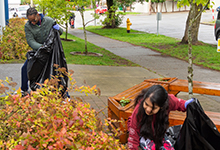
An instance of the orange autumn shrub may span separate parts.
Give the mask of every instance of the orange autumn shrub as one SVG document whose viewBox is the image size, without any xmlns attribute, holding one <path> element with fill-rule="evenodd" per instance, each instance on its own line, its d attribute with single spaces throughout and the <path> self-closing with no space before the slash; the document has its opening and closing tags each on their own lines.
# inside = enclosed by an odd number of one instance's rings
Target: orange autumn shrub
<svg viewBox="0 0 220 150">
<path fill-rule="evenodd" d="M 9 25 L 8 25 L 2 30 L 3 34 L 1 37 L 0 46 L 0 53 L 1 57 L 0 57 L 2 60 L 21 59 L 26 59 L 26 52 L 31 49 L 27 43 L 26 41 L 24 28 L 25 24 L 25 19 L 17 18 L 13 18 L 9 20 Z"/>
<path fill-rule="evenodd" d="M 97 124 L 96 110 L 90 108 L 90 105 L 76 100 L 72 97 L 71 100 L 64 99 L 60 95 L 60 87 L 56 88 L 58 80 L 53 78 L 45 81 L 37 91 L 32 92 L 28 95 L 24 97 L 21 96 L 21 90 L 17 90 L 17 95 L 12 95 L 9 91 L 6 96 L 0 98 L 0 149 L 7 150 L 7 149 L 16 150 L 41 150 L 45 149 L 52 150 L 100 150 L 125 149 L 125 147 L 119 143 L 119 140 L 101 130 L 98 129 Z M 11 82 L 0 80 L 0 94 L 4 94 L 11 86 L 15 86 Z M 81 87 L 72 87 L 71 88 L 77 91 L 83 91 L 90 94 L 98 92 L 94 86 L 91 88 L 87 86 Z"/>
</svg>

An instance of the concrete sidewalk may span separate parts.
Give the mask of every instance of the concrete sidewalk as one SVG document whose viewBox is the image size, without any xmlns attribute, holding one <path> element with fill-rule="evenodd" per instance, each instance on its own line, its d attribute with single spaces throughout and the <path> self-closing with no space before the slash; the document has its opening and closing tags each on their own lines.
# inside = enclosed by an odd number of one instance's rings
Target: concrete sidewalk
<svg viewBox="0 0 220 150">
<path fill-rule="evenodd" d="M 107 117 L 107 100 L 109 96 L 113 96 L 124 91 L 129 88 L 144 81 L 144 79 L 155 78 L 161 77 L 160 76 L 144 68 L 140 67 L 125 67 L 107 66 L 103 66 L 81 65 L 76 65 L 68 64 L 68 69 L 74 71 L 73 77 L 76 81 L 78 86 L 84 85 L 88 85 L 91 87 L 95 84 L 101 91 L 101 95 L 100 97 L 92 95 L 86 96 L 82 93 L 70 92 L 71 97 L 72 96 L 81 98 L 84 102 L 90 103 L 91 107 L 95 109 L 96 111 L 103 110 L 104 113 L 100 113 L 99 115 L 102 120 Z M 23 64 L 0 64 L 0 79 L 4 80 L 6 76 L 7 77 L 12 77 L 15 82 L 19 84 L 15 88 L 17 89 L 21 86 L 21 68 Z"/>
</svg>

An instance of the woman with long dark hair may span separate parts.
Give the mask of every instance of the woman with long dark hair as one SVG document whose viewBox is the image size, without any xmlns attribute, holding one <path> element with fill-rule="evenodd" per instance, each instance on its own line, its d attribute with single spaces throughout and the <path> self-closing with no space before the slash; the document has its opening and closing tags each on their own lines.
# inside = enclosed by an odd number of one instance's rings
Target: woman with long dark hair
<svg viewBox="0 0 220 150">
<path fill-rule="evenodd" d="M 147 149 L 151 150 L 154 149 L 158 150 L 162 149 L 173 149 L 170 143 L 165 138 L 165 133 L 169 125 L 168 116 L 169 112 L 172 110 L 186 111 L 186 105 L 194 100 L 192 99 L 186 101 L 178 98 L 171 94 L 168 94 L 166 90 L 160 85 L 154 85 L 149 88 L 142 90 L 142 92 L 136 97 L 135 102 L 135 108 L 131 116 L 128 121 L 128 129 L 129 133 L 128 144 L 129 149 L 133 150 L 137 150 L 139 146 L 143 149 Z"/>
</svg>

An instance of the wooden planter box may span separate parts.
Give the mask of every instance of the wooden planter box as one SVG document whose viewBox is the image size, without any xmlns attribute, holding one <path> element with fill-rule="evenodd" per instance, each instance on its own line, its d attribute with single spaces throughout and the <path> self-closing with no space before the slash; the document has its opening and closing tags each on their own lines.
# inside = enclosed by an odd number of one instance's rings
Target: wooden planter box
<svg viewBox="0 0 220 150">
<path fill-rule="evenodd" d="M 127 123 L 128 117 L 132 114 L 134 107 L 134 100 L 137 95 L 144 89 L 149 87 L 153 85 L 159 84 L 165 88 L 168 92 L 170 94 L 172 94 L 177 95 L 179 92 L 183 91 L 184 92 L 188 92 L 188 81 L 186 80 L 180 80 L 177 78 L 167 78 L 159 79 L 161 78 L 157 78 L 155 79 L 149 79 L 145 80 L 139 84 L 132 87 L 112 97 L 108 97 L 108 117 L 112 119 L 123 120 L 125 121 L 125 124 L 121 123 L 113 123 L 116 128 L 120 127 L 120 130 L 124 132 L 123 133 L 119 138 L 121 143 L 126 143 L 127 141 L 128 136 L 127 131 Z M 220 96 L 220 85 L 215 83 L 202 82 L 194 81 L 193 92 L 195 93 L 213 95 Z M 169 118 L 170 126 L 182 124 L 184 122 L 186 114 L 181 112 L 180 112 L 175 111 L 170 113 Z M 212 119 L 219 131 L 220 131 L 220 113 L 208 112 L 205 113 Z M 129 99 L 132 101 L 124 107 L 121 106 L 119 102 L 122 98 Z"/>
</svg>

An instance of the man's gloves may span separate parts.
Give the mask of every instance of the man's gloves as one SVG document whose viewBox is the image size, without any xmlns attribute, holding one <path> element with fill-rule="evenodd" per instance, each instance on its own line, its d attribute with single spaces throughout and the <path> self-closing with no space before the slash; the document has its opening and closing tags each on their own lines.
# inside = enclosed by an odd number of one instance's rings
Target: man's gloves
<svg viewBox="0 0 220 150">
<path fill-rule="evenodd" d="M 58 24 L 57 24 L 53 26 L 54 29 L 59 30 L 59 28 L 60 28 Z"/>
<path fill-rule="evenodd" d="M 185 102 L 185 108 L 187 108 L 187 105 L 193 101 L 195 99 L 192 98 L 188 100 Z"/>
</svg>

